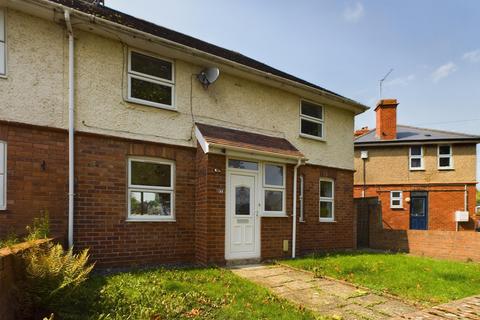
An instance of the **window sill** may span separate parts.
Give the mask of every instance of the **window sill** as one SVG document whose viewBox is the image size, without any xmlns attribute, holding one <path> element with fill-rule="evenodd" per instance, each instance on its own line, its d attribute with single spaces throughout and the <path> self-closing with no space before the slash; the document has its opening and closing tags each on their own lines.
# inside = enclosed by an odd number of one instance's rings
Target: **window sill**
<svg viewBox="0 0 480 320">
<path fill-rule="evenodd" d="M 141 106 L 153 107 L 154 108 L 165 110 L 176 112 L 178 112 L 177 108 L 175 106 L 171 106 L 159 104 L 152 102 L 144 101 L 139 99 L 131 98 L 125 98 L 124 100 L 129 103 L 135 104 Z"/>
<path fill-rule="evenodd" d="M 0 79 L 8 79 L 8 76 L 5 74 L 6 75 L 0 74 Z"/>
<path fill-rule="evenodd" d="M 127 218 L 126 221 L 127 222 L 176 222 L 176 219 L 173 218 L 169 219 L 158 219 L 154 218 L 148 219 L 144 218 L 146 219 L 131 218 Z"/>
<path fill-rule="evenodd" d="M 322 223 L 339 223 L 335 220 L 326 220 L 320 219 L 319 222 Z"/>
<path fill-rule="evenodd" d="M 263 213 L 259 215 L 261 216 L 259 217 L 279 217 L 284 218 L 282 217 L 287 217 L 289 216 L 285 213 Z"/>
<path fill-rule="evenodd" d="M 411 168 L 408 170 L 413 171 L 425 171 L 425 168 Z"/>
<path fill-rule="evenodd" d="M 453 171 L 456 169 L 452 167 L 446 167 L 444 168 L 438 168 L 439 171 Z"/>
<path fill-rule="evenodd" d="M 319 137 L 306 134 L 300 133 L 299 136 L 303 138 L 308 139 L 314 140 L 322 142 L 326 142 L 326 139 L 323 137 Z"/>
</svg>

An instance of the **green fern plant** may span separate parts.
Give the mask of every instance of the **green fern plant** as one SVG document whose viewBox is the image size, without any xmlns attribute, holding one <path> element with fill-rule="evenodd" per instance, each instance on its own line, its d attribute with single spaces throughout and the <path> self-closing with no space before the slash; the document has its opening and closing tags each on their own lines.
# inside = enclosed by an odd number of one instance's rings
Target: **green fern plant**
<svg viewBox="0 0 480 320">
<path fill-rule="evenodd" d="M 47 243 L 43 245 L 35 247 L 25 252 L 22 257 L 24 262 L 26 276 L 24 288 L 26 299 L 37 314 L 41 310 L 48 312 L 55 311 L 65 298 L 66 298 L 82 283 L 87 279 L 94 266 L 88 263 L 89 256 L 87 248 L 78 254 L 74 254 L 72 248 L 66 251 L 58 244 Z"/>
</svg>

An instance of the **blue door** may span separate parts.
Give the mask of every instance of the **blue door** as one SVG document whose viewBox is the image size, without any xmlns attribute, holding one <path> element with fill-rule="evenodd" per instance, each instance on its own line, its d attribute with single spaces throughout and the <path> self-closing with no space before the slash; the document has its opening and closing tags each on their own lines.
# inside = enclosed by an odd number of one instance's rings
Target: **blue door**
<svg viewBox="0 0 480 320">
<path fill-rule="evenodd" d="M 428 206 L 427 197 L 426 193 L 419 193 L 417 194 L 412 192 L 411 198 L 410 209 L 410 229 L 415 230 L 428 230 Z"/>
</svg>

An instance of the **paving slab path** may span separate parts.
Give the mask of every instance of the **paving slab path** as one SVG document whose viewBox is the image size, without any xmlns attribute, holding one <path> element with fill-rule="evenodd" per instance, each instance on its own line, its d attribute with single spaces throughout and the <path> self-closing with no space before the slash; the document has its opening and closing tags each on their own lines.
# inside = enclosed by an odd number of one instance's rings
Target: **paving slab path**
<svg viewBox="0 0 480 320">
<path fill-rule="evenodd" d="M 346 320 L 353 319 L 386 319 L 412 313 L 419 311 L 416 307 L 395 298 L 376 294 L 349 284 L 338 281 L 321 278 L 315 278 L 312 273 L 302 271 L 279 265 L 255 265 L 231 268 L 235 274 L 267 287 L 279 296 L 292 301 L 322 315 L 336 317 Z"/>
<path fill-rule="evenodd" d="M 398 320 L 407 319 L 410 320 L 423 320 L 446 319 L 469 319 L 471 320 L 476 319 L 480 319 L 480 296 L 474 296 L 433 307 L 429 309 L 413 313 L 400 316 L 393 319 Z"/>
</svg>

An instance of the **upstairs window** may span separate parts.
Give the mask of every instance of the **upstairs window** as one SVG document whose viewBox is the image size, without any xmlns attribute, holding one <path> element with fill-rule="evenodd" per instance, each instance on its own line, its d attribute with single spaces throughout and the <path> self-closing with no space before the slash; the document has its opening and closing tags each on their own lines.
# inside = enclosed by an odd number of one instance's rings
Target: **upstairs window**
<svg viewBox="0 0 480 320">
<path fill-rule="evenodd" d="M 6 30 L 5 23 L 5 10 L 1 8 L 0 9 L 0 75 L 5 75 L 6 73 L 6 45 L 5 43 L 6 39 L 6 35 L 5 28 Z"/>
<path fill-rule="evenodd" d="M 274 214 L 280 215 L 285 213 L 285 165 L 265 163 L 264 166 L 263 184 L 264 198 L 264 213 L 276 215 Z"/>
<path fill-rule="evenodd" d="M 172 62 L 147 55 L 134 51 L 129 51 L 128 72 L 128 100 L 134 102 L 156 107 L 171 109 L 175 109 L 174 102 L 174 66 Z"/>
<path fill-rule="evenodd" d="M 174 176 L 175 170 L 173 162 L 166 160 L 160 160 L 136 158 L 130 158 L 128 162 L 128 192 L 129 198 L 128 219 L 141 221 L 144 220 L 174 220 Z"/>
<path fill-rule="evenodd" d="M 319 189 L 320 195 L 319 199 L 320 215 L 320 221 L 330 222 L 334 221 L 334 181 L 330 179 L 321 178 L 320 181 L 320 191 Z"/>
<path fill-rule="evenodd" d="M 423 146 L 413 146 L 411 148 L 410 146 L 409 157 L 409 166 L 410 170 L 422 170 L 425 168 L 424 167 Z"/>
<path fill-rule="evenodd" d="M 391 191 L 390 196 L 390 207 L 394 209 L 399 209 L 403 208 L 403 192 L 401 191 Z"/>
<path fill-rule="evenodd" d="M 318 139 L 324 139 L 324 108 L 323 106 L 310 103 L 302 100 L 300 108 L 300 135 L 306 137 Z"/>
<path fill-rule="evenodd" d="M 438 146 L 438 168 L 441 169 L 453 169 L 453 161 L 452 146 L 450 145 L 442 145 Z"/>
</svg>

